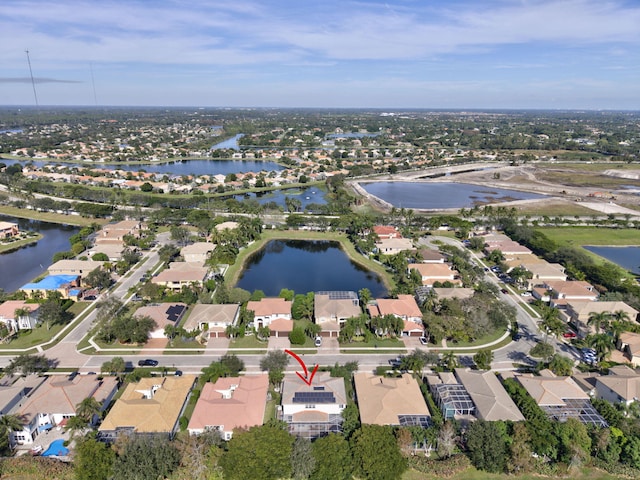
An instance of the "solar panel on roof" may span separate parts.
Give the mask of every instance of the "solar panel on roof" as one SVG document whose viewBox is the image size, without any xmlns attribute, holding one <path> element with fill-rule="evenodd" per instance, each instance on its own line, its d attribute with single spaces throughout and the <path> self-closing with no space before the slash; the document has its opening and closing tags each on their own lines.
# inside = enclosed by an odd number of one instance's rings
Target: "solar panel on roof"
<svg viewBox="0 0 640 480">
<path fill-rule="evenodd" d="M 293 398 L 293 403 L 335 403 L 335 398 L 332 392 L 320 391 L 312 391 L 308 392 L 296 392 Z"/>
</svg>

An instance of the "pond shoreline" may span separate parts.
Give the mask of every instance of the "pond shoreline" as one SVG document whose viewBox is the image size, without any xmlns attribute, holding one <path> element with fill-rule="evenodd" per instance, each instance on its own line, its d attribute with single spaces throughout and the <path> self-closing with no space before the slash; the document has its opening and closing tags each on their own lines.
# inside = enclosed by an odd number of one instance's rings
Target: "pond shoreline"
<svg viewBox="0 0 640 480">
<path fill-rule="evenodd" d="M 13 242 L 6 243 L 4 242 L 0 242 L 0 254 L 10 253 L 14 251 L 18 250 L 24 247 L 32 245 L 37 243 L 43 236 L 41 233 L 33 232 L 37 234 L 31 237 L 20 240 Z"/>
<path fill-rule="evenodd" d="M 321 241 L 332 241 L 336 242 L 340 245 L 340 249 L 345 253 L 350 260 L 378 275 L 387 291 L 391 291 L 395 286 L 389 273 L 380 265 L 370 260 L 362 258 L 362 255 L 358 254 L 353 246 L 344 234 L 332 232 L 318 232 L 295 230 L 280 230 L 278 231 L 263 231 L 261 238 L 240 251 L 235 263 L 226 271 L 226 279 L 229 285 L 235 287 L 239 280 L 240 275 L 246 267 L 246 263 L 251 255 L 265 246 L 270 240 L 298 240 Z"/>
</svg>

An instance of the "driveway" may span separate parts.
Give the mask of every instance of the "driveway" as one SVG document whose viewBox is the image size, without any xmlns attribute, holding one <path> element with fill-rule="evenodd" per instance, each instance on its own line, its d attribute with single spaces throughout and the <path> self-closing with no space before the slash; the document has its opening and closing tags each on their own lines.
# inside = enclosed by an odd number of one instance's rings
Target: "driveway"
<svg viewBox="0 0 640 480">
<path fill-rule="evenodd" d="M 318 354 L 339 354 L 340 350 L 339 343 L 337 337 L 322 337 L 322 345 L 318 349 Z"/>
<path fill-rule="evenodd" d="M 270 336 L 268 343 L 268 350 L 279 350 L 290 349 L 290 340 L 286 337 L 278 337 Z"/>
<path fill-rule="evenodd" d="M 223 337 L 216 338 L 215 336 L 209 338 L 207 345 L 207 350 L 213 350 L 218 351 L 222 354 L 226 353 L 229 347 L 231 341 L 229 338 Z"/>
<path fill-rule="evenodd" d="M 401 338 L 405 346 L 409 352 L 411 352 L 421 347 L 422 347 L 422 345 L 419 340 L 420 337 L 404 336 Z"/>
</svg>

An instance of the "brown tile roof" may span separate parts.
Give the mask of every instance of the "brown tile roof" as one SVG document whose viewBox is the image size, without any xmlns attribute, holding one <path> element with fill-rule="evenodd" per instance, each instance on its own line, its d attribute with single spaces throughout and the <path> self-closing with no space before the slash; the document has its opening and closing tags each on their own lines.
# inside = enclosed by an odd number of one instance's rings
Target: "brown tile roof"
<svg viewBox="0 0 640 480">
<path fill-rule="evenodd" d="M 400 425 L 398 415 L 422 415 L 429 416 L 430 414 L 417 382 L 411 375 L 405 374 L 398 378 L 378 376 L 367 373 L 355 373 L 354 380 L 361 420 L 363 424 L 391 425 Z"/>
<path fill-rule="evenodd" d="M 382 316 L 390 314 L 406 319 L 415 318 L 422 318 L 422 313 L 413 296 L 405 294 L 403 295 L 398 295 L 398 299 L 376 299 L 378 315 Z"/>
<path fill-rule="evenodd" d="M 119 427 L 133 427 L 137 433 L 169 433 L 173 431 L 184 404 L 196 378 L 194 375 L 184 375 L 179 377 L 157 377 L 143 378 L 138 382 L 129 384 L 122 395 L 116 402 L 107 416 L 99 427 L 99 431 L 114 431 Z M 158 388 L 153 395 L 148 395 L 157 386 Z"/>
<path fill-rule="evenodd" d="M 99 381 L 94 375 L 77 375 L 71 380 L 66 376 L 51 376 L 24 402 L 19 410 L 19 414 L 29 421 L 39 413 L 74 415 L 76 410 L 76 405 L 86 398 L 92 397 L 101 403 L 111 395 L 117 386 L 117 378 L 108 376 Z"/>
<path fill-rule="evenodd" d="M 14 319 L 15 314 L 15 310 L 24 308 L 29 309 L 30 312 L 35 312 L 40 306 L 40 304 L 27 303 L 22 300 L 8 300 L 0 305 L 0 318 L 9 319 Z"/>
<path fill-rule="evenodd" d="M 246 308 L 249 310 L 254 311 L 256 317 L 279 315 L 291 315 L 291 310 L 292 302 L 281 298 L 272 297 L 270 298 L 264 298 L 259 301 L 249 301 Z"/>
<path fill-rule="evenodd" d="M 188 426 L 189 430 L 202 430 L 208 426 L 223 426 L 224 432 L 231 432 L 237 428 L 247 428 L 258 425 L 262 425 L 264 416 L 269 382 L 266 374 L 259 375 L 249 375 L 238 377 L 232 377 L 220 378 L 216 383 L 207 383 L 203 388 Z"/>
<path fill-rule="evenodd" d="M 218 324 L 223 323 L 228 325 L 232 325 L 238 314 L 240 307 L 238 304 L 196 304 L 182 327 L 188 330 L 198 329 L 201 323 L 213 324 Z"/>
</svg>

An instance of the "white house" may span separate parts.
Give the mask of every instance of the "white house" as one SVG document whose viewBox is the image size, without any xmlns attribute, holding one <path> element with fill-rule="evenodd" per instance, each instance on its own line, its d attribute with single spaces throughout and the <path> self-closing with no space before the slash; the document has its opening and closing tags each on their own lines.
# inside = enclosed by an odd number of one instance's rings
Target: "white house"
<svg viewBox="0 0 640 480">
<path fill-rule="evenodd" d="M 343 419 L 341 414 L 347 403 L 344 381 L 341 377 L 332 377 L 326 372 L 319 372 L 314 375 L 310 386 L 297 375 L 289 375 L 285 378 L 282 393 L 282 398 L 278 413 L 278 418 L 286 422 L 289 426 L 289 432 L 297 436 L 312 439 L 331 433 L 340 433 Z"/>
<path fill-rule="evenodd" d="M 22 300 L 9 300 L 0 305 L 0 322 L 4 322 L 12 333 L 21 330 L 26 330 L 35 328 L 38 322 L 39 308 L 39 304 L 28 303 Z M 15 315 L 16 311 L 22 311 L 24 314 L 17 316 Z"/>
</svg>

